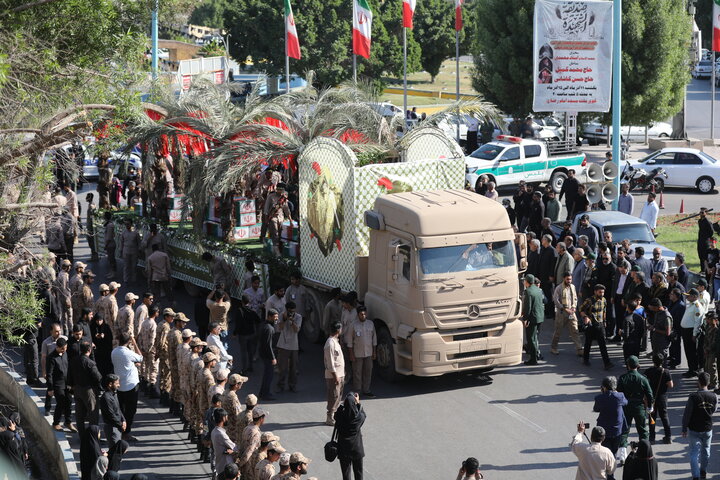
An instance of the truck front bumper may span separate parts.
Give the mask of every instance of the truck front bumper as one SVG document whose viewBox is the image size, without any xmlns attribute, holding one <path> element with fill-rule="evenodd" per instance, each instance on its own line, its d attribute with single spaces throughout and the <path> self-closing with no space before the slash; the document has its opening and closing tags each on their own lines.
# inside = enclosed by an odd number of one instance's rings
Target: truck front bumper
<svg viewBox="0 0 720 480">
<path fill-rule="evenodd" d="M 448 334 L 440 330 L 416 332 L 411 335 L 412 357 L 412 374 L 419 376 L 433 376 L 458 371 L 499 367 L 519 364 L 522 359 L 523 327 L 519 318 L 507 322 L 502 330 L 491 336 L 464 339 L 462 334 Z"/>
</svg>

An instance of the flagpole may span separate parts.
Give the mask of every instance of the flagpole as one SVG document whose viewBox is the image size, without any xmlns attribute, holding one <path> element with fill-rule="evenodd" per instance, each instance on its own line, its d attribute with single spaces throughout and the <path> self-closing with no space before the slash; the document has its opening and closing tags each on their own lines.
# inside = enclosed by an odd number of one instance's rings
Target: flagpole
<svg viewBox="0 0 720 480">
<path fill-rule="evenodd" d="M 288 19 L 286 13 L 285 24 L 285 32 L 286 50 L 285 57 L 286 89 L 286 93 L 290 93 L 290 77 L 289 64 L 288 39 Z"/>
<path fill-rule="evenodd" d="M 357 64 L 355 48 L 354 39 L 354 31 L 352 31 L 351 42 L 352 42 L 353 58 L 353 81 L 357 84 Z M 353 11 L 352 9 L 353 18 L 351 26 L 354 30 L 354 23 L 356 19 L 356 9 L 355 0 L 353 0 Z"/>
<path fill-rule="evenodd" d="M 459 30 L 456 29 L 456 101 L 459 102 L 460 100 L 460 77 L 459 54 Z M 458 105 L 457 114 L 457 138 L 458 145 L 460 142 L 460 109 Z"/>
<path fill-rule="evenodd" d="M 403 92 L 403 115 L 406 116 L 408 111 L 407 96 L 407 28 L 403 26 L 403 44 L 404 60 L 403 65 L 404 69 Z"/>
<path fill-rule="evenodd" d="M 715 131 L 715 83 L 716 75 L 715 66 L 716 68 L 715 62 L 716 54 L 714 50 L 712 53 L 712 64 L 711 87 L 711 106 L 710 127 L 711 131 L 710 133 L 710 137 L 714 145 Z"/>
</svg>

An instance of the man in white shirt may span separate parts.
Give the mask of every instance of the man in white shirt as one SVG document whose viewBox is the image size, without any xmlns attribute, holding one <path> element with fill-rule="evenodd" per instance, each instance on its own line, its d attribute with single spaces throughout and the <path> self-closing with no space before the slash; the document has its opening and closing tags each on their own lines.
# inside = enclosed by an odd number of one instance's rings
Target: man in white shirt
<svg viewBox="0 0 720 480">
<path fill-rule="evenodd" d="M 579 423 L 577 427 L 577 433 L 570 444 L 572 452 L 578 457 L 579 462 L 575 480 L 601 480 L 606 479 L 614 473 L 616 462 L 615 457 L 609 449 L 600 445 L 605 437 L 605 430 L 601 427 L 597 426 L 592 429 L 589 445 L 583 441 L 585 429 L 585 423 Z"/>
<path fill-rule="evenodd" d="M 683 316 L 681 320 L 681 332 L 683 344 L 688 366 L 688 371 L 682 375 L 685 379 L 697 376 L 698 365 L 697 350 L 696 342 L 700 332 L 700 327 L 704 317 L 705 312 L 699 300 L 699 291 L 695 288 L 691 288 L 688 292 L 683 294 L 686 296 L 686 308 Z"/>
<path fill-rule="evenodd" d="M 245 289 L 243 293 L 247 296 L 250 301 L 248 307 L 256 313 L 259 317 L 263 318 L 262 308 L 266 301 L 264 291 L 260 287 L 260 277 L 254 274 L 251 278 L 250 287 Z"/>
<path fill-rule="evenodd" d="M 217 472 L 223 472 L 226 465 L 233 462 L 233 454 L 237 453 L 238 447 L 227 435 L 225 427 L 228 420 L 228 412 L 221 408 L 215 410 L 213 414 L 213 419 L 216 425 L 210 435 L 215 459 L 215 467 Z"/>
<path fill-rule="evenodd" d="M 342 325 L 338 320 L 329 325 L 329 336 L 324 347 L 324 356 L 325 376 L 327 395 L 327 415 L 326 424 L 330 426 L 335 426 L 334 413 L 338 408 L 344 384 L 345 368 L 345 361 L 339 339 L 342 332 Z"/>
<path fill-rule="evenodd" d="M 286 308 L 286 302 L 284 297 L 285 293 L 285 288 L 279 286 L 274 289 L 274 293 L 268 299 L 265 304 L 265 310 L 266 312 L 272 309 L 276 310 L 280 316 L 282 315 Z M 276 327 L 276 332 L 278 331 Z"/>
<path fill-rule="evenodd" d="M 220 334 L 222 330 L 222 326 L 216 322 L 211 322 L 208 328 L 207 342 L 208 346 L 216 346 L 219 351 L 219 370 L 226 369 L 232 366 L 233 358 L 228 352 L 221 338 Z"/>
<path fill-rule="evenodd" d="M 647 203 L 643 205 L 639 218 L 645 221 L 654 233 L 657 225 L 657 220 L 659 212 L 659 208 L 655 200 L 657 194 L 650 192 L 647 198 Z"/>
<path fill-rule="evenodd" d="M 127 425 L 122 438 L 127 441 L 136 441 L 137 439 L 131 435 L 131 431 L 134 417 L 137 409 L 139 376 L 137 367 L 142 363 L 143 357 L 128 348 L 131 338 L 127 332 L 122 332 L 118 340 L 119 346 L 112 350 L 111 358 L 115 374 L 119 377 L 120 383 L 117 393 L 121 410 L 126 420 Z"/>
<path fill-rule="evenodd" d="M 307 314 L 306 307 L 307 303 L 306 302 L 307 292 L 305 287 L 301 284 L 302 280 L 302 275 L 299 273 L 294 273 L 290 275 L 291 284 L 285 291 L 284 298 L 286 302 L 294 302 L 296 306 L 296 313 L 304 318 Z"/>
<path fill-rule="evenodd" d="M 288 386 L 291 392 L 296 392 L 297 380 L 298 356 L 299 347 L 298 342 L 298 334 L 302 325 L 302 316 L 297 313 L 296 304 L 289 300 L 285 305 L 286 311 L 280 315 L 278 327 L 280 334 L 277 344 L 278 353 L 277 355 L 279 374 L 277 388 L 277 392 L 284 391 L 286 379 L 288 379 Z"/>
</svg>

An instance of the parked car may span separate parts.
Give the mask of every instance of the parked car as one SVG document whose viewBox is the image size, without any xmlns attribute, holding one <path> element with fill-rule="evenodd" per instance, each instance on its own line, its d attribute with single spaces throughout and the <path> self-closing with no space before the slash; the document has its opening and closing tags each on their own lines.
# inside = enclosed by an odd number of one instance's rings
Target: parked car
<svg viewBox="0 0 720 480">
<path fill-rule="evenodd" d="M 440 120 L 435 125 L 444 132 L 448 137 L 455 139 L 457 138 L 457 114 L 450 114 Z M 464 148 L 466 144 L 469 115 L 462 114 L 460 124 L 460 140 L 459 145 Z M 493 139 L 495 139 L 499 136 L 503 134 L 508 130 L 497 124 L 494 124 Z M 480 132 L 478 132 L 478 143 L 480 143 Z M 480 126 L 482 126 L 482 120 L 480 120 Z"/>
<path fill-rule="evenodd" d="M 713 64 L 711 60 L 702 60 L 697 63 L 693 69 L 692 68 L 691 74 L 693 78 L 707 78 L 711 77 L 712 73 Z"/>
<path fill-rule="evenodd" d="M 540 116 L 531 115 L 532 121 L 532 126 L 534 133 L 534 138 L 541 140 L 551 140 L 556 141 L 565 139 L 565 126 L 557 119 L 550 115 L 542 117 Z M 506 124 L 505 126 L 507 131 L 510 131 L 510 126 L 514 119 L 513 117 L 505 117 L 504 120 Z"/>
<path fill-rule="evenodd" d="M 139 155 L 134 152 L 125 155 L 121 150 L 110 151 L 109 163 L 113 170 L 113 174 L 122 180 L 126 174 L 129 166 L 133 166 L 137 172 L 141 172 L 142 168 L 142 162 Z M 84 152 L 84 156 L 83 175 L 86 180 L 91 181 L 95 181 L 99 178 L 97 149 L 93 143 L 89 146 L 82 145 Z M 69 146 L 65 146 L 64 149 L 69 149 Z"/>
<path fill-rule="evenodd" d="M 714 158 L 706 153 L 696 149 L 688 148 L 664 148 L 638 160 L 630 160 L 630 164 L 636 167 L 652 168 L 661 167 L 666 170 L 667 176 L 664 186 L 675 187 L 697 188 L 702 193 L 711 193 L 720 181 L 720 163 Z"/>
<path fill-rule="evenodd" d="M 398 107 L 391 103 L 387 102 L 371 102 L 367 104 L 372 108 L 379 114 L 384 117 L 389 121 L 396 117 L 401 121 L 405 118 L 404 113 L 400 107 Z"/>
<path fill-rule="evenodd" d="M 598 122 L 590 122 L 583 125 L 582 130 L 581 137 L 587 140 L 589 145 L 597 145 L 605 141 L 607 137 L 607 127 Z M 645 136 L 645 126 L 621 126 L 621 137 L 626 140 L 628 139 L 632 142 L 644 142 Z M 669 123 L 659 122 L 648 126 L 648 136 L 664 138 L 672 136 L 672 127 Z M 612 140 L 612 127 L 610 127 L 610 135 Z"/>
<path fill-rule="evenodd" d="M 632 249 L 638 246 L 642 246 L 645 252 L 644 256 L 652 260 L 652 250 L 657 247 L 661 248 L 661 256 L 670 263 L 675 257 L 675 252 L 662 245 L 658 244 L 648 224 L 637 217 L 617 211 L 597 211 L 580 212 L 574 218 L 571 231 L 576 234 L 580 216 L 588 214 L 590 223 L 598 229 L 600 239 L 604 238 L 604 231 L 612 232 L 613 241 L 619 242 L 625 239 L 630 240 Z M 564 220 L 552 224 L 551 228 L 556 236 L 560 234 L 563 228 Z"/>
</svg>

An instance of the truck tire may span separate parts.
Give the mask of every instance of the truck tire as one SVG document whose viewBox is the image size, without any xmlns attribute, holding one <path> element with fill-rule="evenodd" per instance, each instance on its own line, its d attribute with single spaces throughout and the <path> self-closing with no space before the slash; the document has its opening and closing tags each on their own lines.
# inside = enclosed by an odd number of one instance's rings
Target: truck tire
<svg viewBox="0 0 720 480">
<path fill-rule="evenodd" d="M 383 322 L 375 320 L 375 325 L 377 333 L 376 367 L 381 378 L 388 382 L 393 383 L 397 382 L 403 377 L 396 372 L 394 352 L 395 343 L 388 329 Z"/>
<path fill-rule="evenodd" d="M 559 194 L 562 188 L 564 182 L 567 178 L 567 174 L 562 171 L 556 170 L 551 175 L 549 183 L 557 195 Z"/>
<path fill-rule="evenodd" d="M 317 292 L 308 288 L 307 290 L 308 294 L 306 298 L 308 314 L 303 319 L 302 331 L 306 339 L 312 343 L 318 343 L 324 339 L 324 333 L 322 327 L 322 317 L 325 305 L 319 297 Z"/>
</svg>

